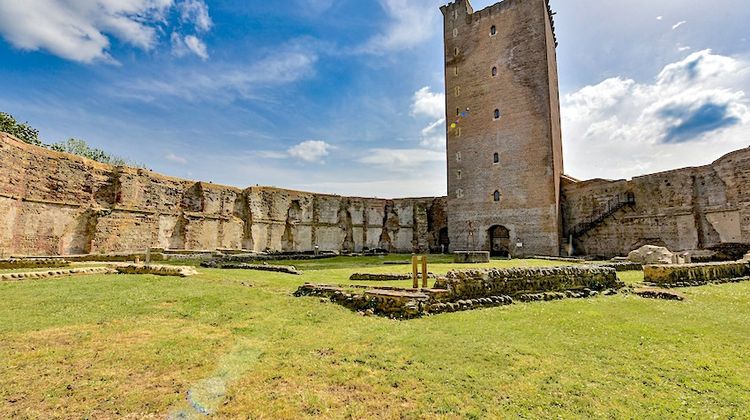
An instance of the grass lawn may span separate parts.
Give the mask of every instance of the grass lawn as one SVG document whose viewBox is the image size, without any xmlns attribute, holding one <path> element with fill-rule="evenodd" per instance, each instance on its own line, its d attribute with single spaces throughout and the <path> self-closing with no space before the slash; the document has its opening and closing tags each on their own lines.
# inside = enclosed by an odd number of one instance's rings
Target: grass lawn
<svg viewBox="0 0 750 420">
<path fill-rule="evenodd" d="M 252 271 L 200 269 L 200 275 L 188 279 L 148 276 L 110 275 L 0 283 L 0 418 L 200 417 L 203 410 L 220 417 L 279 418 L 329 417 L 344 418 L 480 418 L 492 417 L 747 418 L 750 404 L 750 282 L 683 289 L 684 302 L 648 300 L 628 295 L 514 305 L 400 321 L 363 317 L 344 308 L 312 298 L 295 298 L 290 295 L 303 282 L 347 283 L 351 272 L 408 272 L 411 266 L 383 266 L 381 257 L 362 257 L 293 263 L 306 272 L 301 276 Z M 490 266 L 560 265 L 549 261 L 493 261 Z M 436 258 L 429 271 L 440 273 L 458 267 Z M 641 272 L 620 273 L 628 284 L 642 281 Z"/>
</svg>

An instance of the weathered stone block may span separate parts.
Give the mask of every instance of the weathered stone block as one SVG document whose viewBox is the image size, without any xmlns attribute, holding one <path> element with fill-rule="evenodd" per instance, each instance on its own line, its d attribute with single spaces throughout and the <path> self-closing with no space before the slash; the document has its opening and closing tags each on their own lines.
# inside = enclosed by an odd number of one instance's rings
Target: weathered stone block
<svg viewBox="0 0 750 420">
<path fill-rule="evenodd" d="M 733 262 L 729 263 L 714 263 L 692 264 L 670 265 L 650 265 L 644 266 L 644 280 L 649 283 L 667 286 L 693 286 L 717 282 L 727 282 L 742 279 L 750 276 L 750 263 L 744 262 Z"/>
<path fill-rule="evenodd" d="M 454 263 L 488 263 L 490 260 L 490 253 L 487 251 L 459 251 L 453 252 L 454 258 Z"/>
<path fill-rule="evenodd" d="M 634 262 L 644 264 L 671 264 L 675 262 L 675 255 L 666 248 L 651 245 L 647 245 L 629 253 L 628 260 Z"/>
</svg>

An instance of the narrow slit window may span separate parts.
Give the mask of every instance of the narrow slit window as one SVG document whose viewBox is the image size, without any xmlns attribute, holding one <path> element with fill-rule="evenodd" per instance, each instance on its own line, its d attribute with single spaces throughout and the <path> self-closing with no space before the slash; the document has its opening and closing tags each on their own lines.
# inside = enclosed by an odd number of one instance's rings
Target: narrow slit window
<svg viewBox="0 0 750 420">
<path fill-rule="evenodd" d="M 462 179 L 462 171 L 460 170 L 459 169 L 456 173 L 457 179 L 460 180 Z"/>
<path fill-rule="evenodd" d="M 493 198 L 495 202 L 499 202 L 501 197 L 500 192 L 496 190 L 493 195 Z"/>
<path fill-rule="evenodd" d="M 460 96 L 460 88 L 461 87 L 457 86 L 455 88 L 455 96 Z"/>
<path fill-rule="evenodd" d="M 495 120 L 501 119 L 500 118 L 501 116 L 500 111 L 499 109 L 495 109 L 494 112 L 493 116 Z"/>
<path fill-rule="evenodd" d="M 492 67 L 491 73 L 493 77 L 496 77 L 498 73 L 498 71 L 497 67 Z"/>
<path fill-rule="evenodd" d="M 498 162 L 499 164 L 499 153 L 494 153 L 493 159 L 493 163 L 497 164 Z"/>
<path fill-rule="evenodd" d="M 458 29 L 454 28 L 453 31 L 453 36 L 454 38 L 458 36 Z"/>
<path fill-rule="evenodd" d="M 497 29 L 495 25 L 493 25 L 490 29 L 490 35 L 492 36 L 496 35 L 497 31 Z"/>
<path fill-rule="evenodd" d="M 458 76 L 459 72 L 457 65 L 455 68 L 454 66 L 454 75 L 457 76 Z"/>
<path fill-rule="evenodd" d="M 454 56 L 458 56 L 459 54 L 459 49 L 460 48 L 456 47 L 454 49 Z"/>
<path fill-rule="evenodd" d="M 456 160 L 457 162 L 461 162 L 462 159 L 461 152 L 457 152 L 456 155 Z"/>
</svg>

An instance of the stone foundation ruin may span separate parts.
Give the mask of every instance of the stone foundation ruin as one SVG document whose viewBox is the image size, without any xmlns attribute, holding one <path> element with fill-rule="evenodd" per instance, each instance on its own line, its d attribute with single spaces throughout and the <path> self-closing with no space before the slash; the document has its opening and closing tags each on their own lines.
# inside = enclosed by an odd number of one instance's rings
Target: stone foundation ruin
<svg viewBox="0 0 750 420">
<path fill-rule="evenodd" d="M 402 319 L 407 319 L 429 314 L 458 311 L 511 304 L 516 300 L 523 302 L 556 300 L 567 298 L 582 298 L 596 295 L 600 293 L 613 294 L 625 285 L 617 279 L 615 269 L 597 266 L 568 266 L 566 267 L 499 269 L 451 271 L 444 277 L 438 277 L 433 288 L 413 289 L 386 287 L 321 285 L 306 283 L 297 290 L 294 296 L 317 296 L 362 313 Z"/>
</svg>

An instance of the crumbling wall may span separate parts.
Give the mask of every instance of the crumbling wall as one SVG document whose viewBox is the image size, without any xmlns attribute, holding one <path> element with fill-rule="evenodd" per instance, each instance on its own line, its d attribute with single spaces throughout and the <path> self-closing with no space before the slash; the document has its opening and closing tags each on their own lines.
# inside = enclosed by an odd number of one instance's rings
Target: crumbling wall
<svg viewBox="0 0 750 420">
<path fill-rule="evenodd" d="M 384 246 L 394 252 L 426 251 L 446 226 L 444 199 L 429 198 L 389 200 L 318 194 L 264 187 L 242 189 L 163 176 L 144 169 L 112 166 L 26 144 L 0 132 L 0 255 L 46 255 L 143 251 L 150 247 L 184 250 L 241 249 L 252 251 L 274 251 L 307 252 L 315 250 L 355 252 Z"/>
<path fill-rule="evenodd" d="M 709 248 L 724 243 L 750 243 L 750 148 L 733 152 L 706 166 L 681 169 L 637 177 L 630 180 L 607 181 L 602 179 L 579 182 L 568 180 L 563 181 L 563 214 L 566 237 L 575 232 L 575 228 L 583 222 L 597 217 L 614 198 L 631 193 L 635 201 L 634 205 L 625 206 L 583 234 L 574 236 L 574 249 L 577 254 L 609 256 L 626 255 L 630 251 L 644 245 L 664 246 L 673 251 L 680 251 Z"/>
</svg>

